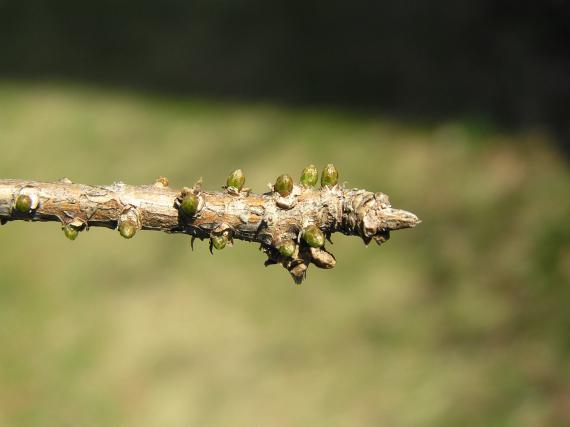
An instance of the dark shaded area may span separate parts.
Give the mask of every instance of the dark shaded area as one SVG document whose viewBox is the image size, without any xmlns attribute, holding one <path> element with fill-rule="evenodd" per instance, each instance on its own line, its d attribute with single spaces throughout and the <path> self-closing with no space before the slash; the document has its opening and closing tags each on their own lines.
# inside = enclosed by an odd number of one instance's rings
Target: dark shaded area
<svg viewBox="0 0 570 427">
<path fill-rule="evenodd" d="M 293 103 L 319 103 L 378 108 L 394 114 L 428 119 L 453 116 L 476 115 L 504 125 L 524 128 L 548 126 L 565 139 L 570 135 L 567 107 L 570 96 L 570 5 L 565 1 L 524 2 L 488 0 L 465 2 L 451 0 L 323 2 L 241 0 L 155 1 L 120 2 L 105 0 L 89 3 L 64 0 L 47 2 L 32 0 L 25 2 L 0 2 L 0 75 L 8 77 L 73 78 L 183 94 L 188 93 L 244 99 L 261 98 Z"/>
</svg>

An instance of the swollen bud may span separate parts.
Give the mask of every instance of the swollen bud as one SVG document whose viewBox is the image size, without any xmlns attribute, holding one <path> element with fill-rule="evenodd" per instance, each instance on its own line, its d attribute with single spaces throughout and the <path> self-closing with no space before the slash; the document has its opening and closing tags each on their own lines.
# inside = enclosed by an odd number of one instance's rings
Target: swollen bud
<svg viewBox="0 0 570 427">
<path fill-rule="evenodd" d="M 212 245 L 216 250 L 220 250 L 224 249 L 227 243 L 227 239 L 225 236 L 221 235 L 212 235 L 211 238 Z"/>
<path fill-rule="evenodd" d="M 301 176 L 300 181 L 301 185 L 306 188 L 313 187 L 317 184 L 318 180 L 318 170 L 315 166 L 311 164 L 304 169 Z"/>
<path fill-rule="evenodd" d="M 78 229 L 69 224 L 68 224 L 63 227 L 63 229 L 64 235 L 70 240 L 72 241 L 76 239 L 79 233 Z"/>
<path fill-rule="evenodd" d="M 15 204 L 15 208 L 18 212 L 23 213 L 28 213 L 31 209 L 32 204 L 32 200 L 30 196 L 24 194 L 20 194 L 17 198 Z"/>
<path fill-rule="evenodd" d="M 305 229 L 303 234 L 303 238 L 308 245 L 315 248 L 318 248 L 323 246 L 325 242 L 325 237 L 323 232 L 319 228 L 314 225 L 310 225 Z"/>
<path fill-rule="evenodd" d="M 198 196 L 192 193 L 189 193 L 184 196 L 180 202 L 180 209 L 186 216 L 190 217 L 196 214 L 198 209 L 199 201 Z"/>
<path fill-rule="evenodd" d="M 287 257 L 292 257 L 295 251 L 296 246 L 294 242 L 292 240 L 288 240 L 284 242 L 279 246 L 278 250 L 282 256 Z"/>
<path fill-rule="evenodd" d="M 338 182 L 338 172 L 336 168 L 333 164 L 328 164 L 323 170 L 321 177 L 321 188 L 326 186 L 331 187 L 335 186 Z"/>
<path fill-rule="evenodd" d="M 278 177 L 274 185 L 274 189 L 282 196 L 285 197 L 289 195 L 293 189 L 293 180 L 288 174 L 283 174 Z"/>
<path fill-rule="evenodd" d="M 227 187 L 230 188 L 235 188 L 238 192 L 239 190 L 240 192 L 244 185 L 245 181 L 245 176 L 241 169 L 239 169 L 234 171 L 228 176 L 227 181 Z"/>
<path fill-rule="evenodd" d="M 127 221 L 123 221 L 119 224 L 119 228 L 118 229 L 121 236 L 127 239 L 131 238 L 135 235 L 137 231 L 137 227 L 132 221 L 128 220 Z"/>
</svg>

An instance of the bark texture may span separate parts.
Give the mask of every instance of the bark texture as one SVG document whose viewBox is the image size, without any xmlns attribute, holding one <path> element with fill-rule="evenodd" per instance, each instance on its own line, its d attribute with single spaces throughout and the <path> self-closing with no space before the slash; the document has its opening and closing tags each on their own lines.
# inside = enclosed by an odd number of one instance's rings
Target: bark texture
<svg viewBox="0 0 570 427">
<path fill-rule="evenodd" d="M 133 186 L 119 182 L 106 186 L 92 186 L 72 183 L 68 178 L 55 182 L 41 182 L 11 179 L 0 180 L 0 220 L 2 224 L 15 220 L 60 222 L 67 237 L 74 239 L 79 232 L 95 226 L 117 228 L 123 237 L 130 238 L 139 230 L 154 230 L 172 233 L 184 233 L 196 238 L 210 240 L 210 248 L 220 249 L 237 239 L 259 243 L 268 257 L 265 265 L 280 264 L 289 271 L 296 283 L 301 283 L 311 262 L 319 268 L 333 268 L 336 263 L 334 256 L 327 251 L 319 239 L 337 232 L 361 237 L 367 245 L 373 240 L 379 244 L 388 240 L 391 231 L 415 226 L 420 222 L 416 215 L 406 211 L 392 208 L 387 195 L 356 189 L 346 189 L 339 185 L 327 186 L 317 189 L 294 184 L 291 192 L 285 196 L 273 190 L 263 194 L 255 194 L 247 190 L 230 186 L 219 192 L 202 191 L 201 180 L 191 188 L 175 189 L 169 187 L 167 179 L 160 177 L 153 185 Z M 184 210 L 182 202 L 186 196 L 192 196 L 197 201 L 196 210 L 189 212 Z"/>
</svg>

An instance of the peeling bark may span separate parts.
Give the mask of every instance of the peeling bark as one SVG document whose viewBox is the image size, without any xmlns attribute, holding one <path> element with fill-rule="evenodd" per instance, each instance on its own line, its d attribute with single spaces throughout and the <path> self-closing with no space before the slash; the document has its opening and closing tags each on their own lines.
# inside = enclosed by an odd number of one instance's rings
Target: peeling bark
<svg viewBox="0 0 570 427">
<path fill-rule="evenodd" d="M 333 268 L 337 260 L 323 247 L 311 247 L 303 237 L 303 231 L 313 224 L 328 238 L 335 232 L 361 237 L 366 244 L 374 240 L 378 245 L 388 240 L 392 230 L 414 227 L 421 221 L 412 213 L 392 208 L 387 195 L 356 189 L 346 189 L 338 185 L 316 189 L 295 185 L 286 197 L 275 191 L 259 194 L 229 186 L 220 192 L 204 192 L 199 181 L 194 187 L 180 190 L 170 188 L 166 178 L 160 177 L 153 185 L 133 186 L 118 182 L 108 186 L 92 186 L 72 183 L 68 178 L 52 183 L 10 179 L 0 180 L 0 220 L 2 224 L 15 220 L 60 222 L 64 229 L 79 231 L 98 226 L 118 229 L 123 237 L 133 237 L 137 230 L 153 230 L 191 235 L 193 239 L 210 239 L 210 248 L 220 249 L 235 239 L 259 243 L 268 257 L 265 265 L 280 264 L 289 271 L 296 283 L 301 283 L 311 262 L 319 268 Z M 190 214 L 184 212 L 180 201 L 189 194 L 196 196 L 198 204 Z M 291 241 L 295 243 L 292 255 L 286 257 L 279 249 L 283 243 Z"/>
</svg>

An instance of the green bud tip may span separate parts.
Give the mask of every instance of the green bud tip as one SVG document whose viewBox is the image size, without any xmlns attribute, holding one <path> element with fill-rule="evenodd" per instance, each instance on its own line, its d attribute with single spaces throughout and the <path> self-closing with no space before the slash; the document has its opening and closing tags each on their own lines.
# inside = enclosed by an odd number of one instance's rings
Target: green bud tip
<svg viewBox="0 0 570 427">
<path fill-rule="evenodd" d="M 22 194 L 17 197 L 15 205 L 15 209 L 21 213 L 27 213 L 30 211 L 32 203 L 31 197 L 27 195 L 23 194 Z"/>
<path fill-rule="evenodd" d="M 282 196 L 284 197 L 288 196 L 291 192 L 293 188 L 293 180 L 288 174 L 283 174 L 278 177 L 274 185 L 274 189 Z"/>
<path fill-rule="evenodd" d="M 221 235 L 213 235 L 215 236 L 211 236 L 212 245 L 216 250 L 220 250 L 224 249 L 227 243 L 227 239 L 225 236 Z"/>
<path fill-rule="evenodd" d="M 313 187 L 317 184 L 318 180 L 318 170 L 315 166 L 311 164 L 304 169 L 301 176 L 300 181 L 301 185 L 307 188 L 309 187 Z"/>
<path fill-rule="evenodd" d="M 335 186 L 338 182 L 338 172 L 336 168 L 333 164 L 329 164 L 323 169 L 321 177 L 321 186 L 323 187 L 327 186 L 331 187 Z"/>
<path fill-rule="evenodd" d="M 127 220 L 128 221 L 125 221 L 121 222 L 118 229 L 121 236 L 127 239 L 131 238 L 136 234 L 137 230 L 137 229 L 136 225 L 132 222 Z"/>
<path fill-rule="evenodd" d="M 185 195 L 182 199 L 180 203 L 180 208 L 183 213 L 188 216 L 192 216 L 196 214 L 198 208 L 199 200 L 195 194 L 190 193 Z"/>
<path fill-rule="evenodd" d="M 243 188 L 245 181 L 245 176 L 241 169 L 239 169 L 234 171 L 228 176 L 227 181 L 227 186 L 228 188 L 232 187 L 238 190 L 239 192 Z"/>
<path fill-rule="evenodd" d="M 78 229 L 68 224 L 63 227 L 63 231 L 65 235 L 68 239 L 72 241 L 76 239 L 79 233 Z"/>
<path fill-rule="evenodd" d="M 323 246 L 325 242 L 325 237 L 323 232 L 319 228 L 314 225 L 310 225 L 305 229 L 303 234 L 303 238 L 308 245 L 315 248 L 318 248 Z"/>
<path fill-rule="evenodd" d="M 294 253 L 296 247 L 295 243 L 291 240 L 289 240 L 284 242 L 280 245 L 278 249 L 281 255 L 285 257 L 292 257 Z"/>
</svg>

